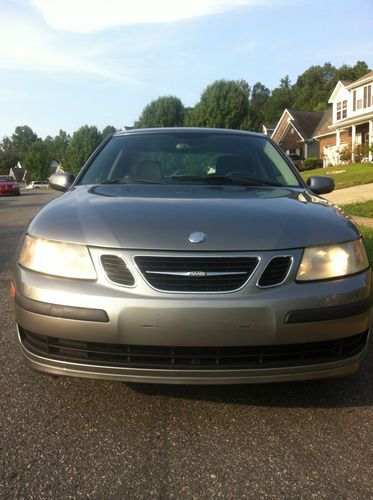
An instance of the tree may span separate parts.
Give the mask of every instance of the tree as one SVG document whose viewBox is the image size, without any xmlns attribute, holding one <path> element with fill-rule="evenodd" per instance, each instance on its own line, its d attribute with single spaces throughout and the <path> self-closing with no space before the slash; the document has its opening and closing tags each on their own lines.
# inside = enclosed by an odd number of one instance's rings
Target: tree
<svg viewBox="0 0 373 500">
<path fill-rule="evenodd" d="M 60 130 L 58 135 L 53 138 L 51 136 L 47 136 L 44 141 L 49 151 L 50 157 L 58 163 L 62 165 L 66 164 L 66 154 L 68 145 L 70 140 L 70 136 L 63 130 Z"/>
<path fill-rule="evenodd" d="M 295 87 L 295 106 L 297 109 L 308 110 L 312 111 L 318 109 L 327 109 L 328 104 L 328 100 L 338 80 L 338 72 L 336 68 L 329 63 L 326 63 L 322 66 L 312 66 L 302 73 L 298 78 Z"/>
<path fill-rule="evenodd" d="M 32 143 L 27 152 L 24 160 L 24 164 L 27 171 L 27 176 L 31 179 L 37 180 L 38 179 L 43 180 L 48 178 L 51 161 L 52 159 L 46 142 L 39 140 L 33 143 Z"/>
<path fill-rule="evenodd" d="M 11 148 L 18 156 L 18 160 L 22 161 L 25 157 L 29 149 L 32 144 L 39 140 L 38 136 L 33 131 L 29 126 L 25 125 L 23 126 L 17 126 L 14 133 L 12 135 L 10 140 L 11 142 Z"/>
<path fill-rule="evenodd" d="M 248 129 L 254 131 L 261 131 L 262 124 L 266 121 L 266 108 L 268 104 L 270 97 L 270 90 L 261 83 L 257 82 L 253 87 L 251 92 L 251 96 L 249 104 L 248 121 Z"/>
<path fill-rule="evenodd" d="M 239 129 L 245 128 L 245 122 L 247 124 L 249 104 L 250 88 L 247 82 L 243 80 L 237 81 L 217 80 L 203 91 L 199 102 L 194 108 L 188 118 L 188 125 L 192 126 L 209 127 Z"/>
<path fill-rule="evenodd" d="M 114 134 L 116 132 L 116 128 L 114 126 L 108 125 L 102 130 L 101 135 L 101 140 L 103 140 L 110 135 Z"/>
<path fill-rule="evenodd" d="M 139 119 L 135 124 L 136 127 L 141 128 L 168 127 L 174 127 L 183 126 L 184 116 L 185 111 L 182 103 L 179 98 L 172 96 L 162 96 L 148 104 L 144 109 Z"/>
<path fill-rule="evenodd" d="M 4 175 L 8 174 L 10 169 L 16 165 L 19 159 L 17 153 L 13 149 L 12 140 L 8 137 L 4 137 L 0 144 L 0 175 Z"/>
<path fill-rule="evenodd" d="M 338 80 L 347 81 L 354 81 L 360 78 L 370 71 L 369 70 L 367 63 L 363 61 L 357 61 L 357 63 L 353 66 L 346 65 L 342 65 L 337 71 L 337 76 Z"/>
<path fill-rule="evenodd" d="M 85 125 L 78 129 L 73 135 L 68 145 L 66 152 L 66 162 L 65 169 L 74 174 L 77 174 L 89 157 L 101 142 L 101 135 L 97 128 L 98 127 Z"/>
<path fill-rule="evenodd" d="M 266 109 L 265 117 L 267 122 L 274 122 L 278 120 L 281 116 L 285 108 L 292 108 L 294 103 L 294 88 L 292 85 L 288 75 L 287 75 L 281 79 L 279 87 L 275 88 L 272 92 L 267 104 Z"/>
</svg>

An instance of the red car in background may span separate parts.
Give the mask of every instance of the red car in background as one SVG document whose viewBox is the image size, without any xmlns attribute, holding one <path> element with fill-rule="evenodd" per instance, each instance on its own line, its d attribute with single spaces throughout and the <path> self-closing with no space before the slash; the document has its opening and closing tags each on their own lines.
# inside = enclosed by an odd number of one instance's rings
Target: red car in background
<svg viewBox="0 0 373 500">
<path fill-rule="evenodd" d="M 12 176 L 4 175 L 0 175 L 0 196 L 7 195 L 15 195 L 19 196 L 20 194 L 20 187 L 19 185 Z"/>
</svg>

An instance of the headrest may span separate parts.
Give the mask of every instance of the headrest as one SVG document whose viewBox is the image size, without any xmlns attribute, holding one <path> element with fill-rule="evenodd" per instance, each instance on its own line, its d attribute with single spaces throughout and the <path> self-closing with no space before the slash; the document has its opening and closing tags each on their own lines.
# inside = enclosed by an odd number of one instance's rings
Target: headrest
<svg viewBox="0 0 373 500">
<path fill-rule="evenodd" d="M 216 163 L 216 175 L 224 176 L 232 172 L 243 171 L 244 169 L 244 163 L 242 157 L 234 155 L 222 155 L 217 158 Z"/>
<path fill-rule="evenodd" d="M 162 172 L 160 162 L 144 160 L 137 163 L 135 170 L 135 177 L 142 179 L 162 179 Z"/>
</svg>

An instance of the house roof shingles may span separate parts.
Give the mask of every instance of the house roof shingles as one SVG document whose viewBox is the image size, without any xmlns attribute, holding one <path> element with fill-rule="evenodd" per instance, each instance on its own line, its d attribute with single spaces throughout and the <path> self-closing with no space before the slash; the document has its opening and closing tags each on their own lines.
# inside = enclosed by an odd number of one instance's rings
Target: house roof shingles
<svg viewBox="0 0 373 500">
<path fill-rule="evenodd" d="M 308 140 L 314 138 L 314 132 L 324 115 L 324 111 L 317 112 L 313 111 L 295 110 L 289 109 L 288 111 L 294 119 L 293 124 L 294 126 L 302 136 L 304 140 Z"/>
<path fill-rule="evenodd" d="M 366 80 L 373 78 L 373 70 L 370 71 L 358 79 L 354 81 L 349 83 L 348 86 L 354 87 L 359 85 L 359 83 L 361 83 Z"/>
<path fill-rule="evenodd" d="M 313 136 L 316 137 L 329 134 L 334 133 L 334 131 L 331 131 L 329 127 L 332 125 L 332 117 L 333 119 L 332 111 L 332 107 L 329 107 L 324 113 L 319 123 L 314 131 Z"/>
<path fill-rule="evenodd" d="M 25 173 L 25 171 L 23 167 L 16 166 L 11 169 L 10 170 L 10 175 L 13 175 L 17 182 L 21 182 L 23 180 Z"/>
</svg>

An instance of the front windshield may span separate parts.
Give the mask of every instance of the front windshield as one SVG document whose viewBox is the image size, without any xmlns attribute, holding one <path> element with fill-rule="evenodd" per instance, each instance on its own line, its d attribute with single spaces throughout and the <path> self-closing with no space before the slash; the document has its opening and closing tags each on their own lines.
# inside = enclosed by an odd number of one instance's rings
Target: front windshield
<svg viewBox="0 0 373 500">
<path fill-rule="evenodd" d="M 93 161 L 79 180 L 78 184 L 99 184 L 140 183 L 159 184 L 204 183 L 285 186 L 300 187 L 298 179 L 286 162 L 269 140 L 264 137 L 239 134 L 207 132 L 170 132 L 158 133 L 131 134 L 113 137 Z"/>
</svg>

